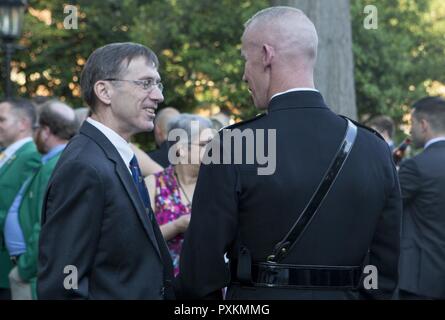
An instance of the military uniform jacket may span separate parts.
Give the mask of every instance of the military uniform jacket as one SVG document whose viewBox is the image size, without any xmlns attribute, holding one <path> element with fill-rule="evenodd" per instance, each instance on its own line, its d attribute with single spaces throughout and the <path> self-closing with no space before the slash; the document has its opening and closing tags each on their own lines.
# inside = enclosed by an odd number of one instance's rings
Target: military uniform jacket
<svg viewBox="0 0 445 320">
<path fill-rule="evenodd" d="M 369 263 L 378 268 L 378 289 L 358 292 L 319 290 L 298 290 L 240 287 L 232 279 L 224 255 L 231 259 L 236 258 L 239 244 L 245 245 L 250 251 L 254 262 L 262 262 L 272 252 L 274 245 L 282 239 L 297 219 L 317 187 L 343 139 L 348 121 L 330 111 L 319 93 L 314 91 L 298 91 L 275 96 L 271 101 L 266 114 L 228 128 L 232 130 L 237 129 L 246 134 L 251 129 L 257 141 L 262 130 L 276 130 L 276 167 L 274 173 L 269 175 L 258 175 L 258 161 L 254 164 L 202 164 L 193 200 L 191 223 L 185 237 L 181 259 L 179 280 L 175 285 L 182 298 L 216 297 L 228 285 L 227 299 L 338 299 L 363 297 L 390 298 L 396 287 L 402 202 L 397 174 L 387 144 L 373 132 L 359 126 L 356 142 L 342 171 L 315 218 L 301 239 L 282 263 L 301 265 L 330 266 L 361 266 L 369 251 Z M 266 150 L 273 151 L 272 143 L 266 139 Z M 223 129 L 218 136 L 224 141 Z M 244 145 L 242 153 L 245 157 L 247 149 Z"/>
</svg>

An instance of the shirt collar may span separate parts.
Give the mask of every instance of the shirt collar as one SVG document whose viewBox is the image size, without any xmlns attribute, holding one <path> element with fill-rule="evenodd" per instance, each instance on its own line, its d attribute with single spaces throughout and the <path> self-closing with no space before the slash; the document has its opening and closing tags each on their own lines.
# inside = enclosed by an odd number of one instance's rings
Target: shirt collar
<svg viewBox="0 0 445 320">
<path fill-rule="evenodd" d="M 63 150 L 66 146 L 66 144 L 60 144 L 62 145 L 58 145 L 52 148 L 49 152 L 42 156 L 41 160 L 43 164 L 45 164 L 51 159 L 63 151 Z"/>
<path fill-rule="evenodd" d="M 123 138 L 113 130 L 98 121 L 94 120 L 89 116 L 86 121 L 95 127 L 104 134 L 107 138 L 114 146 L 117 150 L 124 162 L 128 169 L 131 160 L 135 154 L 131 148 L 129 143 Z"/>
<path fill-rule="evenodd" d="M 424 149 L 425 149 L 431 145 L 437 142 L 441 141 L 445 141 L 445 136 L 439 136 L 441 137 L 437 137 L 429 140 L 425 145 Z"/>
<path fill-rule="evenodd" d="M 23 146 L 27 143 L 32 141 L 32 138 L 30 137 L 26 137 L 15 142 L 9 146 L 4 150 L 6 157 L 10 157 L 14 154 Z"/>
<path fill-rule="evenodd" d="M 285 94 L 290 92 L 301 91 L 312 91 L 319 92 L 319 91 L 313 88 L 293 88 L 286 91 L 277 93 L 272 96 L 269 101 L 273 99 L 274 97 Z"/>
</svg>

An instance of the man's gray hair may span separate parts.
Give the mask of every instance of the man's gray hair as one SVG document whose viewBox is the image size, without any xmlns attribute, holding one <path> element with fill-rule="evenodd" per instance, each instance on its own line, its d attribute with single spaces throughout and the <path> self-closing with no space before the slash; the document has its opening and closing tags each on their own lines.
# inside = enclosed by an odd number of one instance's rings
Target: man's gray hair
<svg viewBox="0 0 445 320">
<path fill-rule="evenodd" d="M 277 6 L 264 9 L 258 12 L 245 23 L 245 32 L 251 29 L 255 29 L 260 35 L 261 39 L 265 41 L 269 41 L 277 47 L 281 47 L 281 50 L 286 50 L 289 54 L 294 55 L 300 52 L 310 59 L 314 61 L 317 55 L 318 37 L 316 29 L 312 21 L 300 9 L 284 6 Z"/>
<path fill-rule="evenodd" d="M 197 136 L 199 136 L 200 132 L 204 129 L 212 129 L 212 122 L 208 119 L 198 115 L 183 113 L 169 121 L 167 125 L 168 133 L 175 129 L 180 129 L 187 133 L 188 142 L 190 142 Z M 194 129 L 196 128 L 196 123 L 199 124 L 199 131 Z M 195 122 L 195 125 L 193 126 L 193 122 Z"/>
<path fill-rule="evenodd" d="M 158 68 L 159 63 L 157 57 L 153 51 L 147 47 L 136 43 L 126 42 L 128 43 L 111 43 L 97 49 L 90 55 L 82 71 L 80 82 L 82 95 L 85 101 L 94 113 L 96 102 L 96 96 L 94 92 L 94 86 L 97 81 L 114 78 L 119 78 L 126 69 L 132 60 L 138 57 L 145 57 L 149 63 L 153 63 L 153 67 Z"/>
<path fill-rule="evenodd" d="M 295 13 L 299 15 L 305 16 L 305 14 L 299 9 L 287 6 L 274 6 L 276 7 L 271 7 L 261 10 L 254 15 L 246 22 L 245 21 L 244 27 L 247 28 L 252 22 L 261 21 L 263 20 L 266 21 L 284 16 L 290 13 Z"/>
</svg>

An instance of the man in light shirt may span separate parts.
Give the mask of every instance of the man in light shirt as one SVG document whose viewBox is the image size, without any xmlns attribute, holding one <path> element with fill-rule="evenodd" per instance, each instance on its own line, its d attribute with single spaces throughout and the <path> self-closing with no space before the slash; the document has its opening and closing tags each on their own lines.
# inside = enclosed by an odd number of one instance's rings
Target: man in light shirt
<svg viewBox="0 0 445 320">
<path fill-rule="evenodd" d="M 72 139 L 62 154 L 50 180 L 44 202 L 42 216 L 42 228 L 40 236 L 37 290 L 38 298 L 45 299 L 163 299 L 173 297 L 171 282 L 173 274 L 171 259 L 164 240 L 151 210 L 150 200 L 137 161 L 128 141 L 134 134 L 152 130 L 156 109 L 163 100 L 161 79 L 158 70 L 158 59 L 152 51 L 143 45 L 132 43 L 113 43 L 95 50 L 87 60 L 81 76 L 81 88 L 83 97 L 93 113 L 83 124 L 78 135 Z"/>
<path fill-rule="evenodd" d="M 445 143 L 445 99 L 438 97 L 426 97 L 415 103 L 411 115 L 411 133 L 413 145 L 418 148 L 425 148 L 422 152 L 414 157 L 403 162 L 400 168 L 399 172 L 403 201 L 403 215 L 400 266 L 400 288 L 399 295 L 401 299 L 445 299 Z"/>
<path fill-rule="evenodd" d="M 40 156 L 32 139 L 33 127 L 36 120 L 36 113 L 33 105 L 30 101 L 23 99 L 15 98 L 6 100 L 0 103 L 0 145 L 7 147 L 0 154 L 0 188 L 1 192 L 0 201 L 0 299 L 9 299 L 10 296 L 8 275 L 12 267 L 12 262 L 4 244 L 3 231 L 7 212 L 25 180 L 33 174 L 36 169 L 40 166 Z"/>
</svg>

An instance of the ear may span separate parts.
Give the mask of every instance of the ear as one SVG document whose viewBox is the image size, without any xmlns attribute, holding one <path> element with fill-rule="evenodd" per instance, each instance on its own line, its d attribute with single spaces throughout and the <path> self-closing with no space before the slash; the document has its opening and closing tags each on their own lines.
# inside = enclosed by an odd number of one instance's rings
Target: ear
<svg viewBox="0 0 445 320">
<path fill-rule="evenodd" d="M 26 131 L 30 130 L 31 127 L 32 129 L 32 125 L 28 118 L 22 117 L 17 117 L 16 120 L 17 125 L 18 123 L 19 130 L 23 132 Z"/>
<path fill-rule="evenodd" d="M 430 125 L 426 119 L 421 119 L 420 121 L 420 125 L 422 129 L 423 132 L 428 131 L 430 129 Z"/>
<path fill-rule="evenodd" d="M 107 81 L 98 80 L 94 85 L 93 89 L 96 96 L 102 103 L 106 105 L 110 105 L 111 103 L 111 97 L 113 89 L 112 85 Z"/>
<path fill-rule="evenodd" d="M 40 129 L 41 131 L 40 135 L 42 136 L 44 140 L 48 139 L 49 135 L 50 137 L 51 132 L 50 128 L 48 126 L 44 126 Z"/>
<path fill-rule="evenodd" d="M 162 139 L 163 137 L 164 139 L 161 128 L 160 129 L 159 125 L 155 125 L 154 127 L 154 131 L 155 135 L 156 135 L 160 138 Z"/>
<path fill-rule="evenodd" d="M 262 47 L 263 55 L 263 65 L 265 69 L 270 67 L 272 63 L 272 61 L 275 55 L 275 49 L 271 46 L 267 44 L 263 44 L 263 49 Z"/>
</svg>

